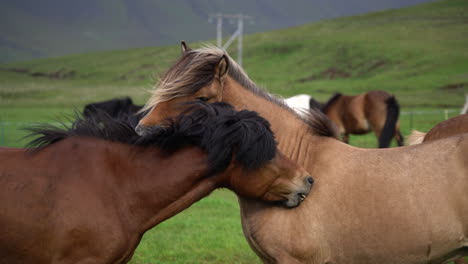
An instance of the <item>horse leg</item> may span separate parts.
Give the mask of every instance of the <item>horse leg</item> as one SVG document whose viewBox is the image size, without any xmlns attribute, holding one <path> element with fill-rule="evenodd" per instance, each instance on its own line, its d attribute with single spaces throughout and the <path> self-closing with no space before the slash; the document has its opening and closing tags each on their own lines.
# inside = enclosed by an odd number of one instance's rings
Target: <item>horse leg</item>
<svg viewBox="0 0 468 264">
<path fill-rule="evenodd" d="M 395 132 L 394 137 L 397 142 L 398 146 L 403 146 L 404 144 L 404 138 L 401 133 L 399 129 L 396 129 Z"/>
<path fill-rule="evenodd" d="M 342 141 L 347 144 L 349 144 L 349 134 L 348 133 L 344 133 L 342 137 Z"/>
</svg>

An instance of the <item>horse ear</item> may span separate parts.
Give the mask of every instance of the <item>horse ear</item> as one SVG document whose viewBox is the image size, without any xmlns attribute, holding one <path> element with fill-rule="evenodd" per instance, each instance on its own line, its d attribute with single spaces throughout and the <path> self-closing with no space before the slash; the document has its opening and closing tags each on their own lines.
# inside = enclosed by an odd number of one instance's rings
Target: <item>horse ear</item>
<svg viewBox="0 0 468 264">
<path fill-rule="evenodd" d="M 228 71 L 229 67 L 229 61 L 226 55 L 224 53 L 223 55 L 217 64 L 215 70 L 216 77 L 220 79 L 224 78 Z"/>
<path fill-rule="evenodd" d="M 191 50 L 188 46 L 184 40 L 182 40 L 181 43 L 181 51 L 182 55 L 186 53 L 186 52 Z"/>
</svg>

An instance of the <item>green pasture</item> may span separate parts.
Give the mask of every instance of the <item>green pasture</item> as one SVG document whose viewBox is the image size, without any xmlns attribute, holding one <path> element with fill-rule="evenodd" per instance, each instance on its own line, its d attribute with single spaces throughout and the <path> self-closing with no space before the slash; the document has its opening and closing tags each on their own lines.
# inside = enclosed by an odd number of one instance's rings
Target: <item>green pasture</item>
<svg viewBox="0 0 468 264">
<path fill-rule="evenodd" d="M 374 89 L 381 89 L 394 93 L 401 105 L 400 125 L 403 135 L 407 136 L 412 129 L 427 131 L 437 123 L 458 114 L 465 101 L 464 94 L 468 92 L 468 0 L 442 0 L 414 7 L 330 20 L 288 29 L 249 35 L 244 38 L 244 67 L 254 81 L 272 93 L 286 97 L 301 93 L 308 93 L 323 102 L 335 92 L 354 94 Z M 123 96 L 131 96 L 137 104 L 143 104 L 149 98 L 149 92 L 159 77 L 181 53 L 178 45 L 83 54 L 0 65 L 0 146 L 23 147 L 28 141 L 22 128 L 37 122 L 67 122 L 67 118 L 88 103 Z M 165 263 L 259 263 L 258 259 L 250 249 L 242 234 L 237 198 L 228 190 L 219 190 L 180 214 L 151 230 L 145 235 L 132 260 L 132 264 Z M 373 148 L 377 146 L 377 140 L 373 134 L 350 137 L 351 145 Z M 237 55 L 234 48 L 228 51 L 235 60 Z M 191 43 L 191 47 L 199 47 L 203 43 Z"/>
</svg>

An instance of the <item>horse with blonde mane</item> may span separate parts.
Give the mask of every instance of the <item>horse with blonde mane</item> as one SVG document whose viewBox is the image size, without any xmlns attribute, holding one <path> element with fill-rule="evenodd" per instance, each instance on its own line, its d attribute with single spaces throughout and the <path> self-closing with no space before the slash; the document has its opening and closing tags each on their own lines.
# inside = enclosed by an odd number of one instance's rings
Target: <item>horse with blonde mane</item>
<svg viewBox="0 0 468 264">
<path fill-rule="evenodd" d="M 415 130 L 414 129 L 408 137 L 408 145 L 414 145 L 430 141 L 449 137 L 465 133 L 468 133 L 468 114 L 461 114 L 459 115 L 441 122 L 437 124 L 430 130 L 426 133 Z"/>
<path fill-rule="evenodd" d="M 32 143 L 39 148 L 27 149 L 0 148 L 0 263 L 16 264 L 33 263 L 128 263 L 144 233 L 151 228 L 180 212 L 218 188 L 229 188 L 239 196 L 289 208 L 298 206 L 310 190 L 313 180 L 306 171 L 277 151 L 275 140 L 267 121 L 250 111 L 237 112 L 231 107 L 223 103 L 212 105 L 197 103 L 176 118 L 153 130 L 143 137 L 138 136 L 128 123 L 95 114 L 84 119 L 78 119 L 69 130 L 42 125 L 31 130 L 40 136 Z"/>
<path fill-rule="evenodd" d="M 165 73 L 144 109 L 150 111 L 140 122 L 136 130 L 141 134 L 145 134 L 167 117 L 178 114 L 178 103 L 189 101 L 228 102 L 236 108 L 254 110 L 269 121 L 283 153 L 304 167 L 315 179 L 314 189 L 302 205 L 294 210 L 285 210 L 271 206 L 265 203 L 239 197 L 243 230 L 250 246 L 265 263 L 295 263 L 332 264 L 337 263 L 360 264 L 403 264 L 442 263 L 458 257 L 468 255 L 468 161 L 468 134 L 417 146 L 385 149 L 365 149 L 354 147 L 337 140 L 335 131 L 329 120 L 323 113 L 313 110 L 309 116 L 300 116 L 283 102 L 254 84 L 239 65 L 222 50 L 215 47 L 206 47 L 193 50 L 182 44 L 183 56 Z"/>
</svg>

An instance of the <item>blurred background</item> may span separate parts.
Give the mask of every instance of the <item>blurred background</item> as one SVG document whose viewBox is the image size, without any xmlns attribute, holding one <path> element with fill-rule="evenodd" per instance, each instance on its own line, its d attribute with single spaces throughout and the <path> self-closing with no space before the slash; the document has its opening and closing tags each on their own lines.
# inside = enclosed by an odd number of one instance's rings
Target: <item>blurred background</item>
<svg viewBox="0 0 468 264">
<path fill-rule="evenodd" d="M 356 0 L 352 1 L 340 0 L 296 0 L 292 2 L 277 0 L 234 1 L 220 0 L 178 0 L 174 1 L 154 0 L 91 0 L 71 1 L 49 0 L 20 0 L 16 1 L 2 0 L 0 14 L 0 63 L 101 50 L 111 50 L 173 44 L 183 39 L 190 41 L 209 40 L 214 38 L 214 26 L 209 24 L 209 15 L 217 13 L 236 14 L 240 13 L 253 17 L 255 22 L 245 27 L 245 33 L 249 34 L 305 24 L 329 18 L 359 14 L 372 11 L 403 7 L 425 2 L 430 0 Z M 234 31 L 235 23 L 228 20 L 225 24 L 225 31 Z"/>
<path fill-rule="evenodd" d="M 208 43 L 218 44 L 217 35 L 221 31 L 222 43 L 230 42 L 231 35 L 239 33 L 239 21 L 242 21 L 242 46 L 235 38 L 226 50 L 236 60 L 240 61 L 252 80 L 272 93 L 284 97 L 307 94 L 320 101 L 325 101 L 336 92 L 353 95 L 373 90 L 384 90 L 396 96 L 400 106 L 400 124 L 403 135 L 407 136 L 414 129 L 426 132 L 439 122 L 460 114 L 468 88 L 468 0 L 294 0 L 290 1 L 272 0 L 172 0 L 83 0 L 79 1 L 53 0 L 0 0 L 0 146 L 23 147 L 28 141 L 22 128 L 38 122 L 55 123 L 89 103 L 128 96 L 138 105 L 144 104 L 158 79 L 180 55 L 180 41 L 185 39 L 193 49 Z M 146 234 L 131 263 L 261 263 L 247 244 L 242 234 L 236 197 L 228 191 L 217 191 L 188 210 L 164 223 Z M 373 148 L 378 145 L 373 133 L 359 136 L 351 135 L 350 143 L 355 146 Z"/>
</svg>

